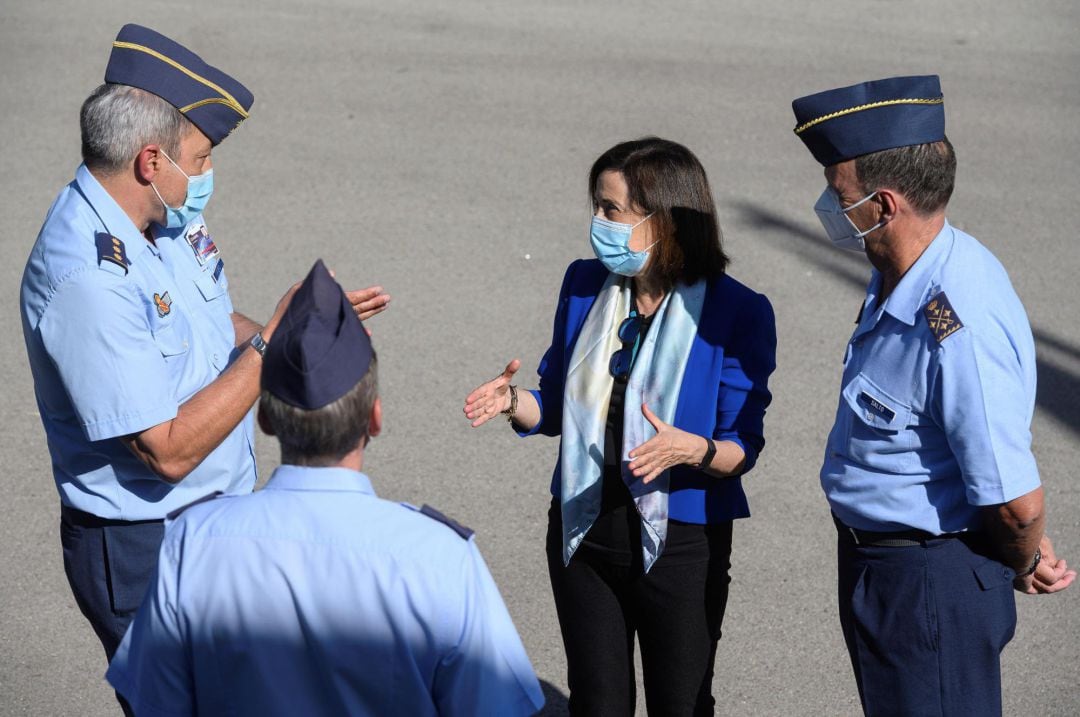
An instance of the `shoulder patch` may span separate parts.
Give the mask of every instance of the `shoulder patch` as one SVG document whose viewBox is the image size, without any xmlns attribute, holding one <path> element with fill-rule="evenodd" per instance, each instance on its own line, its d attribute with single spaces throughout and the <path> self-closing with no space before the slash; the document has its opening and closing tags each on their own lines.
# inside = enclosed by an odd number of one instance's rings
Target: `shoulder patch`
<svg viewBox="0 0 1080 717">
<path fill-rule="evenodd" d="M 224 494 L 222 491 L 214 491 L 214 492 L 197 499 L 168 513 L 166 517 L 169 520 L 174 520 L 180 516 L 185 511 L 194 506 L 202 503 L 211 501 Z"/>
<path fill-rule="evenodd" d="M 98 265 L 100 266 L 104 260 L 122 268 L 127 275 L 129 262 L 126 256 L 126 251 L 123 242 L 117 238 L 105 232 L 100 232 L 95 235 L 95 240 L 98 257 Z"/>
<path fill-rule="evenodd" d="M 943 291 L 933 297 L 924 308 L 924 314 L 927 320 L 929 327 L 937 342 L 940 343 L 964 326 Z"/>
<path fill-rule="evenodd" d="M 419 512 L 424 515 L 448 526 L 466 541 L 474 535 L 474 531 L 467 527 L 448 517 L 439 511 L 426 504 L 420 508 Z"/>
</svg>

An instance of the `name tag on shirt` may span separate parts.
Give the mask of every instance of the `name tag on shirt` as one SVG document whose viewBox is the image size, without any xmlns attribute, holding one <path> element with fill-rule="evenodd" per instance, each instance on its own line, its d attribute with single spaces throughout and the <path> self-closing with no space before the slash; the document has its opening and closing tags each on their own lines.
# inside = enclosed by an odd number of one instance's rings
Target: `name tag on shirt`
<svg viewBox="0 0 1080 717">
<path fill-rule="evenodd" d="M 872 412 L 883 418 L 886 422 L 891 423 L 896 416 L 896 412 L 891 408 L 863 390 L 859 395 L 859 402 L 864 405 Z"/>
<path fill-rule="evenodd" d="M 186 240 L 193 251 L 197 260 L 201 266 L 205 266 L 211 260 L 219 256 L 220 252 L 206 229 L 205 225 L 200 224 L 191 227 L 186 234 Z"/>
</svg>

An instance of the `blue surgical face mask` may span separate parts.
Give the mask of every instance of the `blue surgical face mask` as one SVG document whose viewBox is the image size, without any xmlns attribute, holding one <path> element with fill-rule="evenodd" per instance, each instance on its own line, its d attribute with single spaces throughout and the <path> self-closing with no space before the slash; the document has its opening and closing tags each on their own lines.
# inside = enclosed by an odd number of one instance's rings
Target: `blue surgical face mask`
<svg viewBox="0 0 1080 717">
<path fill-rule="evenodd" d="M 820 196 L 814 208 L 831 241 L 839 248 L 859 252 L 865 252 L 865 236 L 884 225 L 886 221 L 881 221 L 866 230 L 859 230 L 847 213 L 874 197 L 878 192 L 873 192 L 847 208 L 841 206 L 838 195 L 831 187 L 827 187 Z"/>
<path fill-rule="evenodd" d="M 633 251 L 628 247 L 633 229 L 650 218 L 650 214 L 634 225 L 610 221 L 594 215 L 591 226 L 591 245 L 596 256 L 610 272 L 630 277 L 638 275 L 644 267 L 648 258 L 649 250 L 655 243 L 641 251 Z"/>
<path fill-rule="evenodd" d="M 165 203 L 155 186 L 151 183 L 152 187 L 165 208 L 166 212 L 166 228 L 179 228 L 185 226 L 202 213 L 213 192 L 213 169 L 209 170 L 201 175 L 189 176 L 162 150 L 162 154 L 170 161 L 176 169 L 188 179 L 187 194 L 183 205 L 178 208 L 174 208 Z"/>
</svg>

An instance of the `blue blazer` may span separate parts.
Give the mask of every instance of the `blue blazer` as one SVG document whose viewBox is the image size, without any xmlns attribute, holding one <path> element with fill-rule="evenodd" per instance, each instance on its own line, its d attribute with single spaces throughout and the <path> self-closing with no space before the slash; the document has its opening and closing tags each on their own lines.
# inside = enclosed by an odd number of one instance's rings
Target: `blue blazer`
<svg viewBox="0 0 1080 717">
<path fill-rule="evenodd" d="M 691 433 L 737 443 L 746 452 L 745 472 L 750 470 L 764 445 L 763 418 L 771 397 L 766 381 L 775 368 L 775 319 L 769 300 L 725 274 L 708 282 L 703 309 L 682 382 L 673 425 Z M 597 259 L 573 261 L 565 274 L 556 311 L 552 343 L 539 365 L 540 388 L 532 392 L 540 405 L 541 421 L 533 430 L 522 434 L 560 435 L 566 371 L 579 333 L 609 273 Z M 671 468 L 669 518 L 692 523 L 712 523 L 750 516 L 740 477 L 714 478 L 685 465 Z M 559 497 L 561 485 L 561 460 L 556 462 L 551 485 L 552 496 Z"/>
</svg>

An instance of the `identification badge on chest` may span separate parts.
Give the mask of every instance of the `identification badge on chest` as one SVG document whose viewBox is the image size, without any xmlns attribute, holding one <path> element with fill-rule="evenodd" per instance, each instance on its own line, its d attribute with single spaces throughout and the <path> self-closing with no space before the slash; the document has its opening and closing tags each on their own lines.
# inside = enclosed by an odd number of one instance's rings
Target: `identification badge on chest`
<svg viewBox="0 0 1080 717">
<path fill-rule="evenodd" d="M 205 266 L 206 264 L 219 256 L 220 252 L 203 223 L 189 228 L 186 235 L 186 240 L 189 246 L 192 250 L 200 266 Z"/>
<path fill-rule="evenodd" d="M 867 421 L 871 423 L 875 414 L 887 423 L 891 423 L 896 418 L 896 413 L 893 409 L 877 398 L 864 391 L 859 393 L 858 399 L 860 404 L 865 407 Z"/>
</svg>

